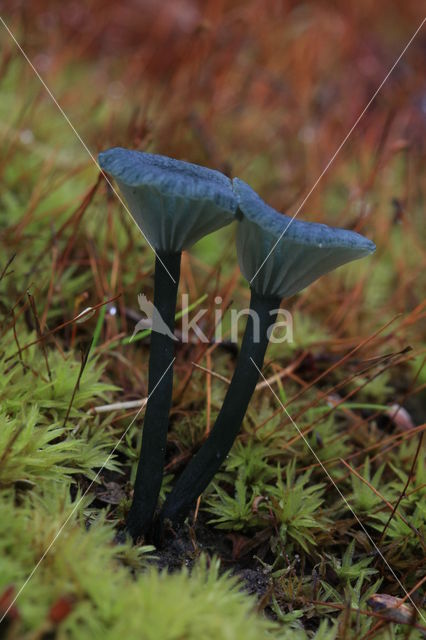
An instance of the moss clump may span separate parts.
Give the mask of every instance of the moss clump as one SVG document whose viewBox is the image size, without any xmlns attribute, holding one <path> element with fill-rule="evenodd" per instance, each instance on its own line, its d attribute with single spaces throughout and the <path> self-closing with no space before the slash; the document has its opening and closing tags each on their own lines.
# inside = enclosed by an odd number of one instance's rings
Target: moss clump
<svg viewBox="0 0 426 640">
<path fill-rule="evenodd" d="M 186 569 L 172 575 L 152 569 L 140 572 L 146 565 L 146 553 L 153 549 L 132 547 L 129 541 L 121 545 L 113 545 L 114 529 L 104 516 L 91 515 L 87 509 L 90 498 L 81 499 L 79 493 L 73 501 L 67 484 L 53 482 L 41 493 L 32 492 L 18 497 L 12 490 L 0 492 L 0 553 L 1 557 L 0 592 L 3 609 L 12 600 L 36 566 L 30 583 L 25 587 L 3 623 L 8 629 L 8 638 L 19 638 L 32 629 L 45 633 L 56 631 L 56 638 L 78 639 L 109 638 L 114 639 L 122 637 L 141 640 L 211 639 L 226 638 L 235 639 L 280 638 L 277 625 L 254 613 L 252 600 L 242 592 L 235 578 L 219 574 L 219 562 L 214 559 L 208 568 L 206 559 L 201 559 L 190 575 Z M 135 578 L 129 566 L 138 571 Z M 47 556 L 37 565 L 47 550 Z M 91 523 L 87 531 L 87 517 Z"/>
<path fill-rule="evenodd" d="M 88 413 L 88 402 L 95 403 L 105 398 L 107 392 L 117 388 L 101 380 L 104 368 L 96 358 L 89 359 L 84 370 L 84 382 L 75 393 L 70 411 L 68 411 L 77 381 L 80 365 L 73 352 L 65 355 L 51 349 L 47 351 L 51 380 L 41 370 L 39 352 L 34 347 L 24 352 L 20 361 L 15 357 L 16 345 L 11 341 L 0 355 L 0 396 L 1 400 L 0 419 L 0 487 L 12 486 L 16 482 L 24 481 L 28 485 L 37 483 L 45 479 L 60 479 L 80 472 L 91 478 L 95 477 L 95 469 L 103 465 L 114 445 L 113 435 L 107 424 L 101 424 L 99 419 Z M 22 331 L 20 336 L 23 344 L 31 342 L 35 336 Z M 110 459 L 105 466 L 108 470 L 118 469 L 114 459 Z"/>
</svg>

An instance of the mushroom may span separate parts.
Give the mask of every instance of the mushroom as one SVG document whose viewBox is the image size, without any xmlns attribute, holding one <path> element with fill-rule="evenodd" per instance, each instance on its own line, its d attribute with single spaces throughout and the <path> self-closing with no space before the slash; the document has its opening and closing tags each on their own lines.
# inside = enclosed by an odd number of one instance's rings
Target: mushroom
<svg viewBox="0 0 426 640">
<path fill-rule="evenodd" d="M 167 498 L 159 518 L 156 535 L 160 536 L 165 520 L 177 523 L 182 521 L 197 498 L 207 487 L 229 452 L 238 433 L 259 376 L 273 325 L 282 299 L 300 291 L 324 274 L 348 262 L 371 254 L 375 249 L 374 243 L 355 232 L 314 223 L 299 221 L 279 213 L 269 206 L 244 182 L 235 177 L 233 185 L 239 203 L 237 239 L 238 262 L 243 275 L 250 282 L 251 294 L 250 311 L 235 371 L 217 419 L 206 441 L 188 464 Z"/>
<path fill-rule="evenodd" d="M 151 526 L 162 482 L 173 381 L 174 346 L 173 342 L 174 322 L 182 250 L 187 249 L 204 236 L 232 222 L 237 208 L 237 203 L 230 179 L 218 171 L 162 156 L 119 148 L 113 148 L 99 154 L 99 164 L 104 171 L 114 177 L 135 221 L 156 254 L 154 289 L 154 308 L 169 330 L 157 331 L 154 323 L 151 339 L 149 367 L 148 399 L 145 414 L 141 449 L 135 483 L 133 500 L 127 519 L 127 529 L 134 539 L 147 533 Z"/>
</svg>

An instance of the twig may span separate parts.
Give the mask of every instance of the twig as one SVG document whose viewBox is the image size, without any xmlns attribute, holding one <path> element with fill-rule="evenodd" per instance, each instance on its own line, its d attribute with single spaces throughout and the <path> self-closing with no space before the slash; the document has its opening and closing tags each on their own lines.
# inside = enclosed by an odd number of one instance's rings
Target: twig
<svg viewBox="0 0 426 640">
<path fill-rule="evenodd" d="M 361 481 L 368 486 L 375 495 L 381 499 L 384 503 L 392 512 L 391 518 L 396 512 L 399 517 L 418 537 L 423 547 L 426 548 L 423 538 L 418 530 L 400 513 L 395 511 L 400 501 L 400 499 L 395 507 L 382 496 L 382 495 L 375 487 L 344 460 L 340 457 L 340 462 L 353 474 Z M 383 536 L 383 531 L 378 543 L 379 545 Z M 406 490 L 407 484 L 404 490 Z M 423 434 L 422 431 L 421 438 Z"/>
<path fill-rule="evenodd" d="M 21 352 L 37 344 L 41 341 L 43 341 L 47 338 L 78 320 L 80 320 L 85 315 L 93 312 L 101 307 L 118 299 L 122 295 L 121 293 L 108 300 L 89 307 L 83 312 L 61 324 L 49 331 L 44 333 L 41 337 L 21 347 Z M 15 353 L 5 359 L 5 362 L 7 362 L 19 355 L 17 351 Z"/>
<path fill-rule="evenodd" d="M 72 406 L 77 391 L 78 391 L 81 378 L 85 368 L 91 348 L 92 344 L 92 339 L 88 344 L 84 350 L 82 347 L 81 354 L 81 363 L 79 373 L 73 391 L 67 411 L 63 424 L 63 428 L 65 428 Z"/>
<path fill-rule="evenodd" d="M 426 627 L 417 623 L 405 621 L 391 617 L 385 616 L 373 611 L 364 610 L 351 607 L 350 610 L 351 612 L 363 615 L 370 617 L 374 617 L 387 622 L 392 622 L 398 624 L 402 624 L 410 626 L 419 630 L 426 633 Z M 306 599 L 305 602 L 311 604 L 318 606 L 330 607 L 339 610 L 343 610 L 347 608 L 346 605 L 341 604 L 337 603 L 326 602 L 315 600 L 310 600 Z"/>
<path fill-rule="evenodd" d="M 43 335 L 41 329 L 38 315 L 35 303 L 34 298 L 27 290 L 27 295 L 29 300 L 35 323 L 38 340 L 41 344 L 41 347 L 45 361 L 48 375 L 49 381 L 52 381 L 52 377 L 51 372 L 49 365 L 47 353 L 46 346 Z M 22 349 L 20 349 L 20 357 L 22 358 Z"/>
<path fill-rule="evenodd" d="M 418 458 L 422 443 L 424 434 L 424 431 L 422 431 L 419 436 L 419 440 L 415 455 L 414 456 L 409 474 L 405 485 L 394 507 L 392 507 L 392 511 L 386 524 L 380 536 L 378 545 L 380 544 L 389 525 L 396 512 L 398 507 L 404 496 L 414 473 L 414 468 L 416 464 Z"/>
<path fill-rule="evenodd" d="M 141 400 L 135 400 L 122 402 L 118 402 L 105 405 L 101 405 L 90 409 L 89 413 L 104 413 L 117 410 L 138 408 L 147 403 L 147 399 L 145 398 Z"/>
<path fill-rule="evenodd" d="M 8 260 L 0 275 L 0 282 L 4 277 L 6 274 L 7 276 L 6 272 L 8 268 L 15 258 L 17 254 L 15 252 Z"/>
</svg>

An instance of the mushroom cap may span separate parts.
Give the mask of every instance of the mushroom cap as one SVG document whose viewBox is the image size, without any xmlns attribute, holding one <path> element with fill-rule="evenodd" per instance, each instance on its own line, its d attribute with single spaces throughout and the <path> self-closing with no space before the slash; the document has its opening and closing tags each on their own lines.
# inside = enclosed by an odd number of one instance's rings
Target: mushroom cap
<svg viewBox="0 0 426 640">
<path fill-rule="evenodd" d="M 242 216 L 238 225 L 237 236 L 237 253 L 241 271 L 253 290 L 260 295 L 282 297 L 288 297 L 302 290 L 321 276 L 348 262 L 367 256 L 375 251 L 375 244 L 358 233 L 317 223 L 300 221 L 279 213 L 263 201 L 252 188 L 236 177 L 233 184 Z"/>
<path fill-rule="evenodd" d="M 152 246 L 158 251 L 175 252 L 188 248 L 204 236 L 232 222 L 235 218 L 237 203 L 232 187 L 231 180 L 220 172 L 186 162 L 159 155 L 129 150 L 122 148 L 112 148 L 99 154 L 99 164 L 104 171 L 114 177 L 135 221 Z"/>
</svg>

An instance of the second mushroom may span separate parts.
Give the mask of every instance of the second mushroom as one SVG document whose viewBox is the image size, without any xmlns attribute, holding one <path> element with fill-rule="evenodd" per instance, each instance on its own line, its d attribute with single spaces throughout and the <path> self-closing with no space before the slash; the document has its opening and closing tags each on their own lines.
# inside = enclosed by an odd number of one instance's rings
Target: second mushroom
<svg viewBox="0 0 426 640">
<path fill-rule="evenodd" d="M 241 271 L 250 284 L 251 294 L 250 311 L 236 368 L 219 414 L 206 442 L 190 461 L 167 498 L 160 516 L 157 532 L 159 537 L 165 520 L 177 523 L 183 520 L 199 495 L 206 489 L 228 454 L 237 435 L 259 377 L 273 324 L 282 299 L 290 296 L 305 288 L 321 276 L 344 264 L 371 254 L 375 249 L 374 243 L 357 233 L 320 224 L 299 221 L 279 213 L 269 206 L 244 182 L 236 178 L 233 183 L 239 206 L 239 219 L 237 237 L 237 253 Z"/>
</svg>

